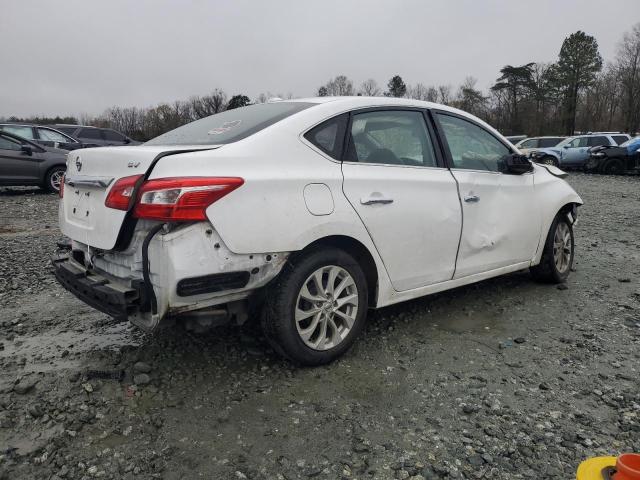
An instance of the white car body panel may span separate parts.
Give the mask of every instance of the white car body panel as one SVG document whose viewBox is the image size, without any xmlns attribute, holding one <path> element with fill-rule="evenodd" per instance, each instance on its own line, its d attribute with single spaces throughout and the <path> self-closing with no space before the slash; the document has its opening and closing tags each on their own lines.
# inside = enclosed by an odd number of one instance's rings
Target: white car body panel
<svg viewBox="0 0 640 480">
<path fill-rule="evenodd" d="M 155 158 L 167 151 L 187 151 L 160 158 L 149 174 L 150 179 L 193 176 L 241 177 L 245 184 L 207 207 L 207 221 L 158 235 L 149 244 L 151 279 L 160 309 L 153 318 L 143 314 L 132 320 L 145 328 L 153 328 L 162 316 L 243 299 L 275 277 L 290 254 L 328 237 L 346 237 L 357 241 L 371 254 L 377 273 L 377 287 L 373 305 L 380 307 L 529 267 L 539 262 L 546 234 L 557 212 L 567 204 L 583 202 L 567 183 L 538 165 L 531 174 L 517 175 L 432 168 L 341 163 L 325 155 L 302 136 L 307 130 L 339 114 L 361 108 L 390 106 L 432 108 L 452 112 L 473 119 L 508 144 L 500 134 L 485 123 L 457 109 L 415 100 L 388 98 L 345 97 L 304 100 L 317 104 L 237 142 L 218 146 L 158 146 L 112 147 L 79 151 L 84 168 L 74 171 L 75 151 L 69 154 L 69 174 L 78 178 L 118 178 L 143 173 Z M 78 188 L 77 192 L 67 185 L 59 214 L 62 231 L 82 250 L 104 250 L 94 262 L 100 271 L 117 279 L 141 278 L 140 234 L 124 252 L 113 252 L 126 212 L 103 207 L 111 184 L 105 189 Z M 259 272 L 244 289 L 185 298 L 175 295 L 175 285 L 184 278 L 221 272 L 257 268 Z M 394 204 L 363 206 L 360 200 L 376 193 L 393 196 Z M 73 210 L 88 191 L 91 206 L 89 220 L 78 219 Z M 479 203 L 467 205 L 460 197 L 479 194 Z"/>
</svg>

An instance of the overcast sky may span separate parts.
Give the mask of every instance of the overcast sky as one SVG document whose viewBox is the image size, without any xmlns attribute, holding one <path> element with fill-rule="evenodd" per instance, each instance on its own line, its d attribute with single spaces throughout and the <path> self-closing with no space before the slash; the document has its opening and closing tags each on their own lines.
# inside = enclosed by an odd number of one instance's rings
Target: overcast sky
<svg viewBox="0 0 640 480">
<path fill-rule="evenodd" d="M 477 78 L 479 88 L 489 88 L 503 65 L 555 61 L 564 37 L 579 29 L 597 37 L 603 59 L 611 60 L 623 32 L 640 20 L 640 0 L 387 0 L 266 0 L 170 0 L 68 0 L 62 1 L 2 0 L 0 19 L 0 117 L 12 115 L 101 113 L 107 106 L 147 106 L 206 93 L 217 87 L 232 95 L 240 92 L 253 98 L 262 92 L 312 96 L 327 79 L 343 73 L 358 85 L 369 76 L 384 86 L 392 75 L 400 74 L 407 84 L 460 84 L 468 74 Z"/>
</svg>

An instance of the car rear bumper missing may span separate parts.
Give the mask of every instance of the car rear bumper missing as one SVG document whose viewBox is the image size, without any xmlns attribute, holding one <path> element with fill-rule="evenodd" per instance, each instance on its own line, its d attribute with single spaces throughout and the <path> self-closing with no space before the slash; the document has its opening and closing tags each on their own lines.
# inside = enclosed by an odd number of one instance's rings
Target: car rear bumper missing
<svg viewBox="0 0 640 480">
<path fill-rule="evenodd" d="M 138 311 L 140 307 L 144 302 L 144 290 L 138 287 L 124 288 L 120 285 L 112 283 L 105 277 L 76 265 L 67 253 L 58 253 L 52 259 L 55 277 L 62 286 L 88 305 L 120 321 L 125 321 L 133 314 Z"/>
</svg>

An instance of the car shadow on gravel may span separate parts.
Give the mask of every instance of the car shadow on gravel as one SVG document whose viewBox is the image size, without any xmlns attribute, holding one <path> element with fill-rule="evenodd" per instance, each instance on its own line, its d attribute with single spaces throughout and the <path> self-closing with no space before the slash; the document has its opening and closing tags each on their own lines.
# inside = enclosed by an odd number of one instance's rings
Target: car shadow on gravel
<svg viewBox="0 0 640 480">
<path fill-rule="evenodd" d="M 0 187 L 0 197 L 14 197 L 30 195 L 47 196 L 51 196 L 56 195 L 43 189 L 39 187 Z"/>
</svg>

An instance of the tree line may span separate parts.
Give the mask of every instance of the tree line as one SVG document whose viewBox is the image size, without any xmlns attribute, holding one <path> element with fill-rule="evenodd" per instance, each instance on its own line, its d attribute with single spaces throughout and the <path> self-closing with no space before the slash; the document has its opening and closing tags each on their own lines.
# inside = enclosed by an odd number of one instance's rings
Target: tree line
<svg viewBox="0 0 640 480">
<path fill-rule="evenodd" d="M 494 126 L 505 135 L 571 135 L 577 132 L 600 131 L 622 131 L 632 133 L 640 131 L 640 22 L 622 36 L 614 60 L 605 64 L 599 52 L 597 39 L 579 30 L 564 39 L 555 62 L 531 62 L 521 65 L 505 65 L 487 92 L 477 88 L 477 79 L 469 76 L 455 89 L 450 85 L 406 84 L 400 75 L 392 76 L 384 89 L 372 78 L 366 80 L 357 87 L 346 75 L 338 75 L 319 87 L 316 92 L 318 96 L 333 96 L 356 95 L 402 97 L 434 102 L 456 107 L 476 115 Z M 253 103 L 263 103 L 274 96 L 270 93 L 259 94 L 253 101 L 245 95 L 239 94 L 229 97 L 220 89 L 215 89 L 211 94 L 145 108 L 113 106 L 98 116 L 83 115 L 78 119 L 68 117 L 20 119 L 10 116 L 9 121 L 29 121 L 35 123 L 79 123 L 113 128 L 139 140 L 147 140 L 186 123 L 226 110 L 240 107 Z M 278 94 L 279 98 L 294 98 L 291 94 L 286 95 Z"/>
</svg>

